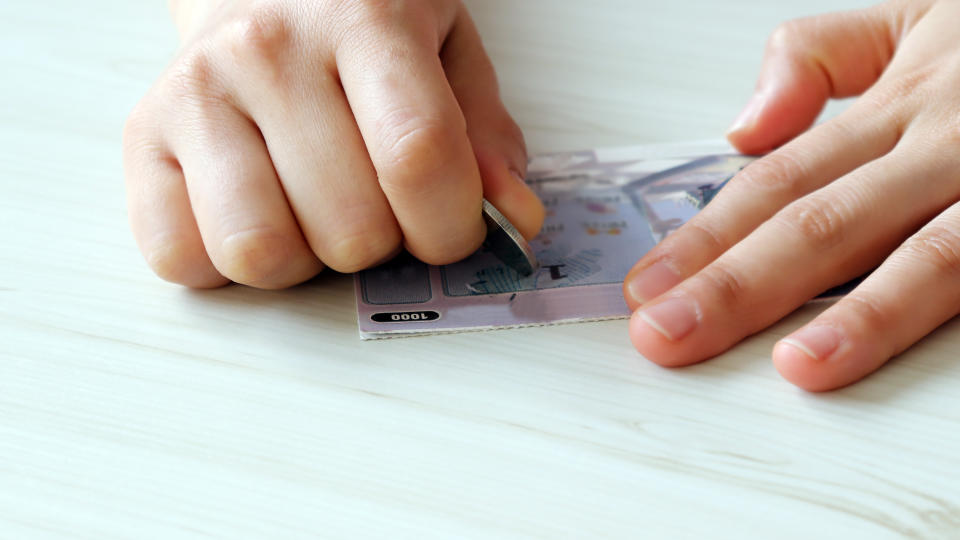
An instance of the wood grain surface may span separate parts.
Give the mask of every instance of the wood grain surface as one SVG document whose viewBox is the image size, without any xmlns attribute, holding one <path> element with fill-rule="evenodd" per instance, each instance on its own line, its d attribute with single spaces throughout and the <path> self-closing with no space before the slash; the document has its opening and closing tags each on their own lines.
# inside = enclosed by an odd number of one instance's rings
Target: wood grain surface
<svg viewBox="0 0 960 540">
<path fill-rule="evenodd" d="M 162 2 L 9 1 L 0 3 L 0 507 L 0 538 L 869 538 L 960 538 L 960 322 L 950 323 L 872 377 L 848 389 L 824 395 L 805 394 L 780 379 L 768 360 L 772 344 L 823 308 L 810 305 L 713 361 L 683 370 L 662 370 L 636 355 L 627 338 L 625 321 L 376 342 L 358 340 L 351 279 L 329 274 L 289 291 L 267 292 L 235 287 L 197 293 L 164 283 L 148 271 L 127 230 L 119 140 L 125 116 L 177 49 L 175 33 Z M 780 19 L 867 4 L 855 1 L 785 1 L 471 0 L 469 4 L 499 70 L 504 96 L 536 151 L 718 138 L 749 96 L 766 36 Z"/>
</svg>

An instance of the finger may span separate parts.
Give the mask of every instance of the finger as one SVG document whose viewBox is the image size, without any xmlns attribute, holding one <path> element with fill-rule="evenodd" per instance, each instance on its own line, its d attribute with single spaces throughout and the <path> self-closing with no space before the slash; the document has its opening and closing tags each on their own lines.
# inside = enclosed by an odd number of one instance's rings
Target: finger
<svg viewBox="0 0 960 540">
<path fill-rule="evenodd" d="M 474 252 L 482 243 L 486 229 L 481 217 L 482 185 L 477 164 L 466 130 L 465 120 L 447 80 L 439 56 L 439 48 L 456 15 L 454 8 L 448 14 L 436 15 L 429 3 L 406 3 L 403 13 L 396 13 L 384 3 L 364 3 L 364 21 L 339 44 L 336 57 L 342 83 L 385 194 L 403 232 L 406 246 L 411 253 L 429 264 L 445 264 L 459 260 Z"/>
<path fill-rule="evenodd" d="M 881 75 L 893 56 L 899 29 L 892 10 L 878 6 L 869 9 L 823 15 L 791 21 L 780 26 L 769 39 L 755 93 L 728 132 L 728 138 L 735 147 L 746 154 L 761 154 L 779 146 L 811 126 L 830 97 L 846 97 L 860 94 L 869 88 Z"/>
<path fill-rule="evenodd" d="M 282 19 L 252 16 L 241 28 L 236 45 L 228 49 L 233 56 L 229 61 L 241 68 L 236 70 L 245 80 L 233 80 L 238 106 L 249 114 L 260 128 L 290 206 L 312 251 L 328 266 L 340 272 L 354 272 L 373 266 L 397 253 L 402 245 L 402 233 L 386 198 L 377 181 L 377 176 L 332 64 L 308 57 L 301 58 L 306 64 L 292 68 L 277 55 L 291 48 L 286 40 L 292 39 L 293 32 Z"/>
<path fill-rule="evenodd" d="M 162 144 L 160 135 L 153 126 L 155 115 L 140 107 L 131 114 L 124 131 L 124 161 L 129 219 L 136 242 L 152 270 L 162 279 L 194 288 L 210 288 L 224 285 L 230 282 L 216 271 L 206 252 L 191 208 L 181 168 L 173 156 Z"/>
<path fill-rule="evenodd" d="M 171 145 L 184 169 L 187 189 L 203 242 L 211 260 L 220 273 L 235 282 L 261 288 L 282 288 L 307 280 L 321 270 L 322 265 L 308 247 L 292 215 L 277 178 L 261 135 L 253 124 L 230 105 L 215 99 L 199 99 L 180 107 L 181 114 L 173 119 L 179 128 L 171 138 Z"/>
<path fill-rule="evenodd" d="M 444 45 L 441 56 L 449 82 L 466 120 L 468 134 L 482 176 L 484 196 L 508 218 L 527 239 L 531 239 L 539 232 L 546 213 L 540 200 L 524 181 L 527 168 L 527 154 L 522 133 L 502 103 L 494 67 L 484 49 L 479 35 L 465 8 L 461 6 L 459 16 Z"/>
<path fill-rule="evenodd" d="M 808 299 L 833 286 L 845 282 L 872 269 L 905 238 L 958 197 L 955 183 L 931 180 L 947 177 L 956 165 L 936 153 L 919 150 L 917 145 L 908 146 L 910 151 L 896 150 L 788 207 L 698 274 L 635 313 L 630 328 L 634 344 L 645 357 L 665 365 L 687 365 L 719 354 L 747 336 L 772 324 Z M 917 178 L 932 179 L 926 182 L 916 182 Z"/>
<path fill-rule="evenodd" d="M 862 99 L 835 119 L 804 134 L 772 154 L 753 163 L 738 175 L 697 215 L 687 224 L 669 236 L 642 258 L 626 277 L 623 294 L 629 306 L 634 309 L 664 293 L 708 265 L 791 202 L 824 186 L 867 162 L 885 155 L 896 145 L 909 115 L 903 105 L 887 106 L 885 99 Z"/>
<path fill-rule="evenodd" d="M 786 379 L 803 388 L 812 391 L 830 390 L 850 384 L 868 375 L 958 313 L 960 301 L 960 203 L 954 203 L 908 239 L 873 273 L 857 288 L 813 321 L 779 342 L 773 350 L 774 365 Z M 902 145 L 910 148 L 914 162 L 932 164 L 914 174 L 913 183 L 923 190 L 931 190 L 930 198 L 938 198 L 944 193 L 953 193 L 952 202 L 960 198 L 960 179 L 954 148 L 929 134 L 938 132 L 943 116 L 938 112 L 919 119 L 907 134 Z M 904 200 L 902 208 L 906 209 L 912 201 Z"/>
<path fill-rule="evenodd" d="M 778 343 L 774 349 L 773 360 L 777 369 L 786 379 L 807 390 L 820 391 L 835 389 L 857 381 L 874 371 L 960 312 L 960 204 L 956 204 L 929 224 L 909 240 L 860 286 L 809 324 Z"/>
</svg>

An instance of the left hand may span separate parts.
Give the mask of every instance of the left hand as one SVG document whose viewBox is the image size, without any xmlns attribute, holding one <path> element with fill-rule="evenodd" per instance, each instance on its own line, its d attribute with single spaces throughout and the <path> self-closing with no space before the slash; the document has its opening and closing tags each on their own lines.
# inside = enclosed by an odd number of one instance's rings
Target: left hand
<svg viewBox="0 0 960 540">
<path fill-rule="evenodd" d="M 744 153 L 759 154 L 787 143 L 743 170 L 701 213 L 640 260 L 628 276 L 623 289 L 631 309 L 630 336 L 644 357 L 666 366 L 684 366 L 715 356 L 787 315 L 811 297 L 880 266 L 856 290 L 775 346 L 772 361 L 783 376 L 806 390 L 819 391 L 845 386 L 866 376 L 960 312 L 960 23 L 960 0 L 893 0 L 868 9 L 803 19 L 784 24 L 771 37 L 757 90 L 728 137 Z M 813 123 L 827 99 L 863 95 L 840 116 L 793 139 Z"/>
</svg>

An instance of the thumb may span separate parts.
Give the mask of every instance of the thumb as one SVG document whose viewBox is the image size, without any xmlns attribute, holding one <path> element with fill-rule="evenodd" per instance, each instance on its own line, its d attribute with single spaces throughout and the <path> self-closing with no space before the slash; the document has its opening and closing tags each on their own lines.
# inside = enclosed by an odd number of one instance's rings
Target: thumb
<svg viewBox="0 0 960 540">
<path fill-rule="evenodd" d="M 527 167 L 527 155 L 522 133 L 507 111 L 501 100 L 494 68 L 483 47 L 480 36 L 465 9 L 461 7 L 459 16 L 444 44 L 441 55 L 448 80 L 465 117 L 469 137 L 476 157 L 483 183 L 484 197 L 509 219 L 525 238 L 531 239 L 538 233 L 543 223 L 545 212 L 541 201 L 523 181 Z"/>
<path fill-rule="evenodd" d="M 754 94 L 727 134 L 729 141 L 740 151 L 747 154 L 762 154 L 782 145 L 808 128 L 814 123 L 828 99 L 859 95 L 868 89 L 881 75 L 893 56 L 897 39 L 896 11 L 886 3 L 869 9 L 817 16 L 788 22 L 777 28 L 768 41 L 760 76 Z"/>
</svg>

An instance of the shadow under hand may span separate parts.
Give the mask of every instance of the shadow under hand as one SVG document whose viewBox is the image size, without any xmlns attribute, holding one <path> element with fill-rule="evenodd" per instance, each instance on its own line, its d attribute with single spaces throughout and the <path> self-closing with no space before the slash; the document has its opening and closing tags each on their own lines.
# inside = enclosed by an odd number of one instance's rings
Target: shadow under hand
<svg viewBox="0 0 960 540">
<path fill-rule="evenodd" d="M 950 403 L 954 402 L 957 389 L 960 385 L 960 355 L 957 351 L 960 346 L 960 316 L 948 322 L 900 355 L 892 359 L 874 373 L 854 384 L 824 395 L 831 400 L 882 404 L 886 406 L 900 402 L 914 402 L 920 396 L 927 402 L 939 396 L 950 399 Z"/>
<path fill-rule="evenodd" d="M 960 316 L 943 326 L 897 357 L 892 359 L 874 373 L 849 386 L 829 392 L 812 394 L 796 388 L 796 391 L 820 403 L 839 403 L 850 402 L 883 404 L 885 407 L 892 403 L 915 400 L 918 393 L 929 399 L 932 394 L 952 395 L 960 385 L 960 355 L 956 352 L 960 344 Z M 769 381 L 778 380 L 788 389 L 793 385 L 779 377 L 771 362 L 771 352 L 776 342 L 810 322 L 831 305 L 830 301 L 815 301 L 804 305 L 768 329 L 746 339 L 729 351 L 705 362 L 677 369 L 678 376 L 717 379 L 746 376 Z"/>
<path fill-rule="evenodd" d="M 210 325 L 212 319 L 231 324 L 234 337 L 241 337 L 236 332 L 257 332 L 265 329 L 274 332 L 274 338 L 298 336 L 314 336 L 333 333 L 341 334 L 348 333 L 353 337 L 357 335 L 356 313 L 353 289 L 353 276 L 328 271 L 303 284 L 283 290 L 262 290 L 240 285 L 230 285 L 219 289 L 205 290 L 183 290 L 184 308 L 192 315 L 204 317 L 204 325 Z"/>
</svg>

